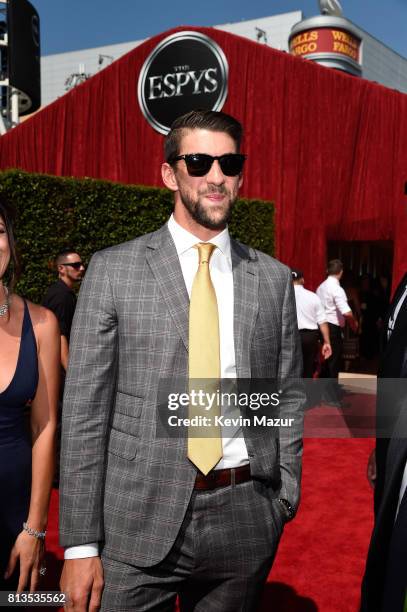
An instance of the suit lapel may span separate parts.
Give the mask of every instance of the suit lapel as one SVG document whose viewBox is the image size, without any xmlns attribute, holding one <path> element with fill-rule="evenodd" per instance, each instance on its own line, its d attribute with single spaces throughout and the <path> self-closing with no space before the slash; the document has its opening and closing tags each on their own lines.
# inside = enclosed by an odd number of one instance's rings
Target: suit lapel
<svg viewBox="0 0 407 612">
<path fill-rule="evenodd" d="M 400 411 L 400 416 L 394 429 L 393 436 L 390 442 L 387 454 L 386 465 L 386 477 L 383 495 L 384 500 L 393 499 L 397 503 L 400 489 L 402 476 L 404 471 L 407 458 L 407 442 L 406 438 L 407 424 L 407 409 L 405 401 Z"/>
<path fill-rule="evenodd" d="M 406 273 L 400 282 L 395 292 L 388 311 L 387 313 L 386 320 L 386 325 L 393 314 L 397 305 L 398 302 L 401 296 L 404 292 L 404 289 L 407 282 L 407 275 Z"/>
<path fill-rule="evenodd" d="M 163 298 L 172 317 L 175 325 L 187 350 L 188 348 L 189 304 L 189 299 L 176 249 L 167 225 L 165 225 L 152 235 L 151 240 L 147 247 L 146 255 L 147 261 L 158 284 Z"/>
<path fill-rule="evenodd" d="M 234 288 L 234 335 L 237 376 L 241 378 L 250 378 L 250 345 L 258 310 L 258 275 L 257 258 L 254 251 L 236 242 L 231 239 L 231 252 Z M 189 298 L 183 277 L 178 255 L 167 225 L 152 234 L 150 242 L 147 247 L 146 255 L 148 264 L 159 286 L 161 294 L 173 319 L 176 328 L 187 350 L 188 349 L 189 309 Z"/>
<path fill-rule="evenodd" d="M 257 259 L 254 251 L 240 244 L 231 239 L 231 249 L 234 289 L 234 340 L 235 346 L 236 368 L 238 378 L 249 378 L 251 373 L 250 368 L 250 345 L 258 310 L 258 287 L 259 283 L 258 272 Z"/>
<path fill-rule="evenodd" d="M 386 349 L 388 348 L 390 349 L 393 343 L 396 339 L 401 330 L 403 330 L 407 324 L 407 297 L 403 303 L 397 317 L 395 326 L 393 331 L 387 343 Z M 404 293 L 407 281 L 407 273 L 403 278 L 398 287 L 396 291 L 387 317 L 386 318 L 384 329 L 384 333 L 388 334 L 387 333 L 388 324 L 389 320 L 393 315 L 400 299 Z"/>
<path fill-rule="evenodd" d="M 402 329 L 406 326 L 407 322 L 407 296 L 403 302 L 396 320 L 395 329 Z M 405 290 L 407 282 L 407 276 L 403 280 L 402 288 L 401 286 L 400 291 L 399 299 L 401 298 Z"/>
</svg>

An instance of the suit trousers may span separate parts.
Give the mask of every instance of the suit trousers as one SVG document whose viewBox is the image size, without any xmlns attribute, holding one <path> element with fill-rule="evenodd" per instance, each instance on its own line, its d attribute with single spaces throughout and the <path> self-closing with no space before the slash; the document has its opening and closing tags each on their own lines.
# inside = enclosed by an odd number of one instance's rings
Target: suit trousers
<svg viewBox="0 0 407 612">
<path fill-rule="evenodd" d="M 382 612 L 404 612 L 407 601 L 407 489 L 404 494 L 394 526 L 390 543 L 387 561 L 385 584 L 382 606 Z"/>
<path fill-rule="evenodd" d="M 321 370 L 321 378 L 329 378 L 330 380 L 328 385 L 326 386 L 324 394 L 326 400 L 335 403 L 340 402 L 341 396 L 340 388 L 337 381 L 342 361 L 342 355 L 343 345 L 342 330 L 340 326 L 328 323 L 332 353 L 331 357 L 323 362 Z"/>
<path fill-rule="evenodd" d="M 303 378 L 312 378 L 316 368 L 316 359 L 318 351 L 320 334 L 319 330 L 301 329 L 300 334 L 301 343 L 303 359 Z"/>
<path fill-rule="evenodd" d="M 325 361 L 323 365 L 324 377 L 329 378 L 337 379 L 341 367 L 342 357 L 343 343 L 342 330 L 340 326 L 328 323 L 332 353 L 331 357 Z"/>
<path fill-rule="evenodd" d="M 173 611 L 178 593 L 181 612 L 222 612 L 255 611 L 275 556 L 284 524 L 284 512 L 271 489 L 258 481 L 250 480 L 246 482 L 206 491 L 194 491 L 178 536 L 169 553 L 163 561 L 153 567 L 141 568 L 108 557 L 102 553 L 105 581 L 101 610 L 105 612 L 153 611 L 168 612 Z"/>
</svg>

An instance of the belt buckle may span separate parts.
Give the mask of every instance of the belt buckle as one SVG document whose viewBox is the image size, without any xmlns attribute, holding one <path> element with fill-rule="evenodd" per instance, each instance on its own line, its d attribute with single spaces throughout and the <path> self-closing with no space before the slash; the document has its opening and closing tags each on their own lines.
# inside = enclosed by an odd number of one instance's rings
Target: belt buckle
<svg viewBox="0 0 407 612">
<path fill-rule="evenodd" d="M 209 480 L 207 482 L 209 490 L 212 490 L 216 488 L 216 479 L 217 475 L 215 471 L 216 470 L 213 470 L 207 474 L 205 478 Z"/>
</svg>

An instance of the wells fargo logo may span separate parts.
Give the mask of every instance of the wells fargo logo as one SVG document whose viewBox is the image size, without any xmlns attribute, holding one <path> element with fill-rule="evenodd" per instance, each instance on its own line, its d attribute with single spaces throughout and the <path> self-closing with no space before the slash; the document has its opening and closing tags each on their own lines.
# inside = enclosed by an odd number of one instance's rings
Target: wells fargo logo
<svg viewBox="0 0 407 612">
<path fill-rule="evenodd" d="M 299 34 L 292 39 L 290 43 L 290 49 L 293 54 L 301 56 L 316 52 L 318 47 L 318 41 L 319 33 L 317 30 L 313 30 Z"/>
<path fill-rule="evenodd" d="M 332 54 L 346 57 L 351 59 L 360 64 L 360 54 L 361 40 L 342 29 L 323 28 L 306 31 L 296 35 L 290 40 L 290 50 L 292 54 L 299 56 L 307 56 L 315 54 Z"/>
<path fill-rule="evenodd" d="M 346 55 L 350 57 L 356 61 L 359 61 L 359 54 L 360 40 L 359 40 L 345 32 L 340 30 L 332 30 L 332 35 L 334 40 L 333 45 L 333 51 Z"/>
</svg>

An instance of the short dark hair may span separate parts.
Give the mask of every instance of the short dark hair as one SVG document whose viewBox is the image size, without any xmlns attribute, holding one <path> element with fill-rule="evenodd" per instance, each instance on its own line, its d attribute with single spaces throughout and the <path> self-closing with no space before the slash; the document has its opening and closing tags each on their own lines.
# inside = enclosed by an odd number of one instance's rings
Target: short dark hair
<svg viewBox="0 0 407 612">
<path fill-rule="evenodd" d="M 7 276 L 6 280 L 10 293 L 12 293 L 20 276 L 21 270 L 20 258 L 19 257 L 14 232 L 14 226 L 16 214 L 15 210 L 11 204 L 4 201 L 0 201 L 0 216 L 4 223 L 7 235 L 10 251 L 10 262 L 6 272 Z"/>
<path fill-rule="evenodd" d="M 291 268 L 291 272 L 293 281 L 298 281 L 304 278 L 304 274 L 302 270 L 295 268 Z"/>
<path fill-rule="evenodd" d="M 68 255 L 73 254 L 78 254 L 78 251 L 73 248 L 68 247 L 63 249 L 57 254 L 55 261 L 57 266 L 61 264 L 63 259 Z"/>
<path fill-rule="evenodd" d="M 328 262 L 327 273 L 329 275 L 336 275 L 340 273 L 343 269 L 343 264 L 341 260 L 337 259 L 333 259 Z"/>
<path fill-rule="evenodd" d="M 180 144 L 184 129 L 185 130 L 204 129 L 216 132 L 225 132 L 232 138 L 235 143 L 237 152 L 239 153 L 243 134 L 242 124 L 231 116 L 219 111 L 205 110 L 193 110 L 179 117 L 172 123 L 170 131 L 165 137 L 164 146 L 164 159 L 168 162 L 178 155 L 180 151 Z"/>
</svg>

